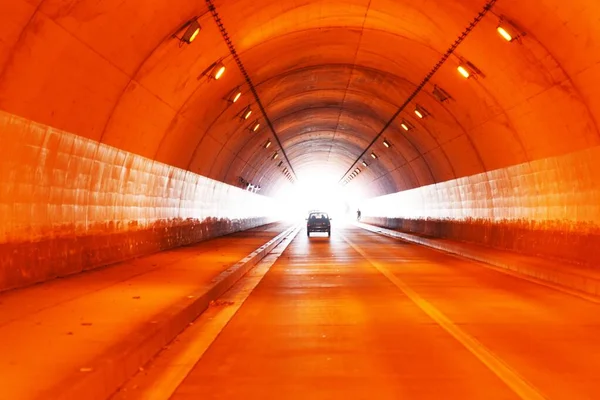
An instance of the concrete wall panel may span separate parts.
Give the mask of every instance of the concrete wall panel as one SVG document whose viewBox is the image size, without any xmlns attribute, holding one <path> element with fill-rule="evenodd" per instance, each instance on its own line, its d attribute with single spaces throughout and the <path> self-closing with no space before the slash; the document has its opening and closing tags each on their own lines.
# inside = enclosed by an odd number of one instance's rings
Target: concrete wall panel
<svg viewBox="0 0 600 400">
<path fill-rule="evenodd" d="M 0 146 L 2 153 L 0 160 L 0 290 L 21 286 L 116 262 L 128 258 L 194 242 L 267 223 L 275 219 L 273 200 L 164 164 L 103 144 L 2 112 L 0 116 Z"/>
</svg>

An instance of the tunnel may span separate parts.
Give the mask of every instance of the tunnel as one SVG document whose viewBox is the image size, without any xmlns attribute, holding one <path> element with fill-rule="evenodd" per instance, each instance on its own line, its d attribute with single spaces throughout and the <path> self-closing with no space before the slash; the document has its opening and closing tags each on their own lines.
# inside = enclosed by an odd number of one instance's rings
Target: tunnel
<svg viewBox="0 0 600 400">
<path fill-rule="evenodd" d="M 600 5 L 590 0 L 254 0 L 0 0 L 0 353 L 1 399 L 333 398 L 580 399 L 600 396 L 596 381 L 600 300 L 600 179 L 600 85 Z M 329 212 L 330 234 L 310 234 L 309 212 Z"/>
</svg>

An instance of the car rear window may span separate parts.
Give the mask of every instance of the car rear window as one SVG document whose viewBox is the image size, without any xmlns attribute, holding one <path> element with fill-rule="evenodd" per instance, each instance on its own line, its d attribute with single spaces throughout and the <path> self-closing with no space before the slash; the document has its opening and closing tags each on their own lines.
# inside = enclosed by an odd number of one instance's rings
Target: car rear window
<svg viewBox="0 0 600 400">
<path fill-rule="evenodd" d="M 312 213 L 311 215 L 310 213 L 309 219 L 328 219 L 328 215 L 324 213 Z"/>
</svg>

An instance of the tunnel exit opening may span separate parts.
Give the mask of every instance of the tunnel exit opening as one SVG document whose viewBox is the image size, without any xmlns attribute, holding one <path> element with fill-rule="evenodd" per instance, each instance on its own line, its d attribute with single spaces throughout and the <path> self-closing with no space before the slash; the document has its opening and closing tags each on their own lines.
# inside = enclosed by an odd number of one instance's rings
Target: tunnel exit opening
<svg viewBox="0 0 600 400">
<path fill-rule="evenodd" d="M 365 197 L 360 185 L 346 186 L 339 184 L 339 172 L 327 172 L 327 168 L 323 167 L 299 172 L 299 181 L 293 185 L 281 190 L 276 196 L 284 212 L 285 219 L 296 221 L 303 220 L 310 211 L 317 210 L 326 212 L 339 223 L 350 221 L 356 219 L 356 212 L 361 202 Z"/>
</svg>

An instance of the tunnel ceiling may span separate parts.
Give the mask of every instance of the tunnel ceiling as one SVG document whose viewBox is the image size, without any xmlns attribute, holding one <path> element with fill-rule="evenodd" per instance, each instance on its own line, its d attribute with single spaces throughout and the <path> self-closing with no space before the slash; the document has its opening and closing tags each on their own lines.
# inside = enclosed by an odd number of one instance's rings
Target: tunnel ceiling
<svg viewBox="0 0 600 400">
<path fill-rule="evenodd" d="M 237 186 L 241 179 L 261 186 L 266 195 L 287 182 L 281 170 L 289 166 L 256 103 L 205 2 L 176 0 L 13 0 L 0 3 L 0 109 Z M 600 30 L 596 21 L 600 8 L 595 2 L 548 0 L 500 0 L 365 155 L 369 165 L 350 185 L 364 185 L 372 195 L 391 193 L 594 146 L 600 142 L 595 120 L 599 112 L 597 90 Z M 308 170 L 328 170 L 341 178 L 486 3 L 480 0 L 354 0 L 336 1 L 226 0 L 214 4 L 288 158 L 299 178 Z M 495 32 L 502 16 L 517 24 L 527 36 L 509 43 Z M 203 30 L 189 46 L 178 40 L 185 22 L 196 16 Z M 466 59 L 482 71 L 482 75 L 466 80 L 455 69 Z M 220 59 L 227 68 L 220 80 L 210 80 L 201 73 Z M 452 96 L 442 103 L 431 94 L 436 85 Z M 243 96 L 233 105 L 224 100 L 239 85 Z M 246 122 L 236 116 L 249 104 L 254 112 Z M 431 114 L 419 120 L 413 112 L 417 103 Z M 255 133 L 248 129 L 257 118 L 261 125 Z M 404 120 L 414 127 L 407 132 L 400 126 Z M 392 145 L 384 148 L 383 138 Z"/>
</svg>

